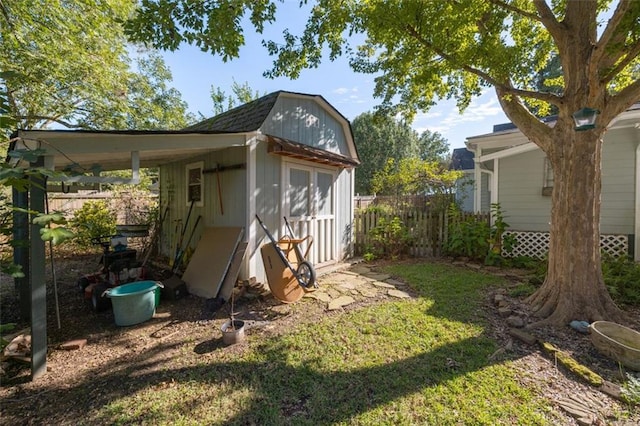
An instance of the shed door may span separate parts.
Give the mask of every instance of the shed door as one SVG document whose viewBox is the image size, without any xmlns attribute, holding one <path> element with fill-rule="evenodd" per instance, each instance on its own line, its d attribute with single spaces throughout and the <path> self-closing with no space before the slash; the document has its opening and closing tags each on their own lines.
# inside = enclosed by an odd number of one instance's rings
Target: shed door
<svg viewBox="0 0 640 426">
<path fill-rule="evenodd" d="M 296 238 L 303 238 L 308 235 L 312 235 L 313 241 L 308 257 L 314 265 L 318 266 L 335 261 L 336 246 L 335 231 L 335 198 L 334 189 L 335 175 L 331 170 L 303 166 L 296 164 L 288 164 L 286 169 L 287 183 L 287 194 L 285 204 L 285 214 L 292 228 Z M 303 243 L 301 247 L 303 252 L 308 248 Z"/>
</svg>

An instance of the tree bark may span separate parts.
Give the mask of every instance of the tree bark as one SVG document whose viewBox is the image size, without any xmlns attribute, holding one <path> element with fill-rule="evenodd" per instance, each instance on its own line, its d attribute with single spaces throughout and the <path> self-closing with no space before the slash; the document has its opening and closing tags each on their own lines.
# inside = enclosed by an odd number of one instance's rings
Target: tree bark
<svg viewBox="0 0 640 426">
<path fill-rule="evenodd" d="M 554 171 L 550 233 L 549 262 L 547 276 L 542 286 L 528 299 L 536 315 L 544 319 L 533 325 L 565 325 L 573 320 L 606 320 L 619 321 L 623 319 L 623 313 L 614 303 L 605 287 L 601 266 L 600 243 L 600 212 L 602 132 L 597 130 L 575 131 L 567 124 L 558 122 L 554 131 L 555 139 L 547 154 Z"/>
</svg>

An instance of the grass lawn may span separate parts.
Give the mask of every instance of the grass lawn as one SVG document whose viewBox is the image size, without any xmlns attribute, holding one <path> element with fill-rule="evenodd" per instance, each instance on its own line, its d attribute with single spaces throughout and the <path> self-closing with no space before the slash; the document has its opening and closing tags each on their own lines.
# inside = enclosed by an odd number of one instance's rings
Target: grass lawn
<svg viewBox="0 0 640 426">
<path fill-rule="evenodd" d="M 520 385 L 509 361 L 491 362 L 488 357 L 497 349 L 496 343 L 485 335 L 485 326 L 480 307 L 486 287 L 503 284 L 499 278 L 443 265 L 426 263 L 388 267 L 386 271 L 406 281 L 420 294 L 419 298 L 386 302 L 337 315 L 325 315 L 318 322 L 299 325 L 284 336 L 260 338 L 253 334 L 241 350 L 219 350 L 204 355 L 185 350 L 182 356 L 169 362 L 160 381 L 157 375 L 145 385 L 128 392 L 101 408 L 90 421 L 114 424 L 207 424 L 303 425 L 342 424 L 380 425 L 423 424 L 444 425 L 559 424 L 547 402 L 535 396 L 535 392 Z M 145 382 L 144 372 L 140 377 L 130 379 Z"/>
</svg>

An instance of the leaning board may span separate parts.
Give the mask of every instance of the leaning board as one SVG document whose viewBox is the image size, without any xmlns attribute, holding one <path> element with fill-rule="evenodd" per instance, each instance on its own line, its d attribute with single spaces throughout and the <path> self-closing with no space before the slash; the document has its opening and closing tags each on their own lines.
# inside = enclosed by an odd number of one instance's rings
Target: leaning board
<svg viewBox="0 0 640 426">
<path fill-rule="evenodd" d="M 243 236 L 245 230 L 241 227 L 205 227 L 201 237 L 182 277 L 186 283 L 189 293 L 204 298 L 215 298 L 219 291 L 237 247 Z"/>
</svg>

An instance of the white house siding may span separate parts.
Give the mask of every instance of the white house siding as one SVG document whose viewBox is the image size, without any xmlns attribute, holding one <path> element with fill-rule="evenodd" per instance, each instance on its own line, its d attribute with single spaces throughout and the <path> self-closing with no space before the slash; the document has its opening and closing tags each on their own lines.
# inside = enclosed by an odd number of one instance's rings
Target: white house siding
<svg viewBox="0 0 640 426">
<path fill-rule="evenodd" d="M 539 149 L 499 160 L 499 201 L 511 229 L 522 231 L 549 231 L 551 196 L 542 196 L 541 192 L 544 180 L 544 153 Z M 634 234 L 635 196 L 635 154 L 636 144 L 633 140 L 633 129 L 614 129 L 607 133 L 603 149 L 602 166 L 601 221 L 600 231 L 604 234 Z M 483 184 L 483 198 L 485 193 Z"/>
<path fill-rule="evenodd" d="M 498 199 L 502 211 L 506 216 L 505 220 L 510 225 L 510 229 L 522 231 L 549 231 L 551 196 L 542 196 L 544 169 L 544 154 L 540 149 L 517 155 L 499 159 L 499 166 Z"/>
<path fill-rule="evenodd" d="M 602 185 L 601 208 L 601 234 L 634 234 L 635 201 L 635 155 L 637 143 L 635 139 L 637 131 L 633 127 L 623 129 L 612 129 L 606 133 L 602 158 Z"/>
<path fill-rule="evenodd" d="M 490 212 L 491 204 L 490 179 L 490 175 L 487 173 L 482 173 L 481 176 L 481 212 L 486 213 Z M 471 203 L 473 203 L 473 199 L 471 199 Z"/>
<path fill-rule="evenodd" d="M 261 128 L 262 133 L 277 136 L 334 153 L 349 156 L 344 130 L 340 122 L 313 100 L 283 94 L 277 100 L 270 114 Z"/>
</svg>

